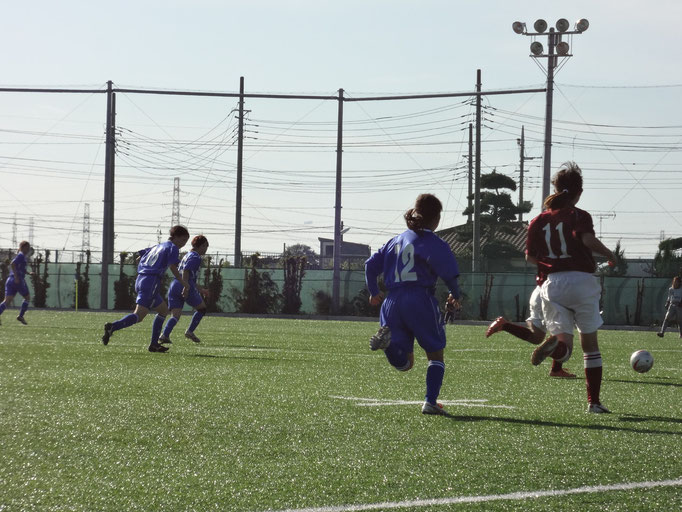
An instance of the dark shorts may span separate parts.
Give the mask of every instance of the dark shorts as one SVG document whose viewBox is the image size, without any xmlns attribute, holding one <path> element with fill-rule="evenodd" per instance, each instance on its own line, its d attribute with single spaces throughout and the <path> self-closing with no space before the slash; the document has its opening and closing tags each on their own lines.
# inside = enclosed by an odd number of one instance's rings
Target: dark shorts
<svg viewBox="0 0 682 512">
<path fill-rule="evenodd" d="M 186 302 L 188 304 L 195 309 L 203 300 L 195 286 L 191 287 L 188 297 L 186 299 L 182 297 L 183 286 L 178 280 L 174 280 L 169 288 L 168 295 L 168 304 L 170 309 L 182 308 Z"/>
<path fill-rule="evenodd" d="M 5 284 L 5 297 L 10 296 L 14 296 L 19 293 L 21 296 L 25 297 L 29 295 L 29 291 L 25 279 L 22 279 L 19 284 L 15 283 L 14 277 L 8 277 Z"/>
<path fill-rule="evenodd" d="M 421 347 L 427 352 L 435 352 L 442 349 L 446 346 L 446 339 L 444 326 L 438 304 L 435 298 L 428 289 L 419 287 L 410 287 L 391 292 L 383 303 L 381 310 L 381 324 L 389 327 L 391 335 L 391 342 L 385 353 L 391 365 L 399 369 L 403 368 L 408 364 L 409 354 L 413 353 L 415 337 Z"/>
<path fill-rule="evenodd" d="M 163 301 L 163 298 L 160 293 L 160 276 L 147 274 L 138 274 L 135 285 L 135 290 L 137 294 L 136 303 L 148 309 L 153 309 L 160 305 Z"/>
</svg>

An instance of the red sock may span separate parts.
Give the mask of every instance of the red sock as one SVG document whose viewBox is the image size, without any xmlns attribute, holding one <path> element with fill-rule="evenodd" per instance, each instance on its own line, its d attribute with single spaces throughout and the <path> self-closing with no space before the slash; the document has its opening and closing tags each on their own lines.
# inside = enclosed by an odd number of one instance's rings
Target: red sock
<svg viewBox="0 0 682 512">
<path fill-rule="evenodd" d="M 603 368 L 602 364 L 602 360 L 600 352 L 591 352 L 589 353 L 584 353 L 584 360 L 587 394 L 588 402 L 592 404 L 600 404 L 600 389 L 602 378 L 602 372 Z"/>
<path fill-rule="evenodd" d="M 563 363 L 556 360 L 553 360 L 552 363 L 551 371 L 553 372 L 557 372 L 563 369 L 562 368 Z"/>
<path fill-rule="evenodd" d="M 526 341 L 531 341 L 533 338 L 533 334 L 531 330 L 526 327 L 516 325 L 512 323 L 508 322 L 503 325 L 502 329 L 516 337 Z"/>
<path fill-rule="evenodd" d="M 553 352 L 550 355 L 551 358 L 556 360 L 557 359 L 561 359 L 567 355 L 568 351 L 568 347 L 565 342 L 559 341 L 558 341 L 557 345 Z"/>
</svg>

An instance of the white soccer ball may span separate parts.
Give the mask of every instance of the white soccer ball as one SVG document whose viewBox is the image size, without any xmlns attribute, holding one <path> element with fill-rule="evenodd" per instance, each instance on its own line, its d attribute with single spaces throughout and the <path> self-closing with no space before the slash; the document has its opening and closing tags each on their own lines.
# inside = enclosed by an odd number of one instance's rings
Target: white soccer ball
<svg viewBox="0 0 682 512">
<path fill-rule="evenodd" d="M 653 357 L 649 351 L 643 350 L 638 350 L 631 355 L 630 362 L 631 365 L 634 370 L 640 373 L 644 373 L 648 371 L 652 368 L 654 361 Z"/>
</svg>

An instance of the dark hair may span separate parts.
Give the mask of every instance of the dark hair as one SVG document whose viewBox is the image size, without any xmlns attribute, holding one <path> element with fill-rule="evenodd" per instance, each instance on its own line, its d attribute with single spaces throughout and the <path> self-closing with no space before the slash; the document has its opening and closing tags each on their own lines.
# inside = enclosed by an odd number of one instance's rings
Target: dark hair
<svg viewBox="0 0 682 512">
<path fill-rule="evenodd" d="M 544 202 L 545 209 L 557 210 L 567 206 L 583 191 L 583 182 L 581 169 L 573 160 L 563 163 L 558 172 L 552 178 L 552 183 L 555 188 L 555 193 L 547 197 Z"/>
<path fill-rule="evenodd" d="M 440 214 L 443 208 L 441 201 L 435 195 L 429 194 L 421 194 L 416 199 L 414 207 L 409 209 L 404 215 L 405 221 L 409 230 L 417 231 L 421 230 L 432 223 Z"/>
<path fill-rule="evenodd" d="M 183 226 L 179 225 L 175 225 L 177 226 L 173 226 L 170 230 L 170 238 L 174 238 L 185 237 L 189 238 L 189 233 L 187 229 Z"/>
<path fill-rule="evenodd" d="M 672 287 L 677 289 L 678 288 L 680 287 L 681 281 L 680 277 L 679 276 L 675 276 L 672 281 Z M 677 283 L 677 286 L 674 285 Z"/>
<path fill-rule="evenodd" d="M 25 241 L 21 241 L 19 245 L 19 250 L 22 250 L 24 247 L 29 246 L 30 246 L 30 243 L 28 241 L 24 240 Z"/>
<path fill-rule="evenodd" d="M 200 247 L 204 244 L 208 244 L 208 242 L 207 238 L 203 235 L 196 235 L 192 240 L 190 245 L 194 248 Z"/>
</svg>

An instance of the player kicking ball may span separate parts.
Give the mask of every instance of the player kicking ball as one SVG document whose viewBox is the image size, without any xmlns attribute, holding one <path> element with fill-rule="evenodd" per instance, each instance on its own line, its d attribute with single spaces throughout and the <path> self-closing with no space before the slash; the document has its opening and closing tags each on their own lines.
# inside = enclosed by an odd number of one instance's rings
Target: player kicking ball
<svg viewBox="0 0 682 512">
<path fill-rule="evenodd" d="M 196 284 L 202 256 L 206 254 L 209 244 L 207 238 L 202 235 L 197 235 L 191 240 L 192 249 L 185 255 L 178 268 L 184 281 L 189 284 L 189 291 L 185 296 L 184 292 L 183 283 L 176 278 L 171 284 L 168 291 L 168 303 L 172 316 L 168 320 L 159 339 L 159 344 L 168 344 L 172 343 L 170 336 L 180 318 L 184 304 L 187 303 L 195 309 L 191 322 L 184 336 L 197 344 L 201 341 L 194 333 L 206 311 L 206 305 Z"/>
<path fill-rule="evenodd" d="M 152 325 L 151 343 L 147 349 L 151 352 L 167 352 L 169 348 L 161 345 L 158 341 L 168 310 L 166 302 L 160 294 L 161 277 L 169 268 L 177 280 L 181 282 L 184 288 L 188 291 L 189 285 L 180 274 L 177 267 L 179 260 L 179 249 L 185 246 L 189 238 L 189 234 L 186 228 L 178 225 L 171 228 L 169 240 L 150 248 L 139 251 L 141 257 L 138 267 L 135 289 L 137 293 L 136 308 L 133 313 L 129 314 L 115 322 L 105 324 L 102 339 L 102 344 L 107 345 L 114 332 L 131 326 L 142 321 L 152 309 L 157 312 Z"/>
<path fill-rule="evenodd" d="M 366 283 L 370 294 L 369 302 L 373 305 L 381 304 L 382 300 L 377 283 L 378 276 L 383 274 L 388 294 L 381 307 L 379 332 L 370 338 L 370 350 L 384 350 L 388 362 L 399 371 L 409 371 L 414 365 L 414 338 L 427 354 L 428 364 L 426 375 L 426 394 L 421 413 L 433 415 L 445 415 L 445 410 L 437 401 L 445 373 L 444 352 L 446 337 L 438 302 L 434 295 L 436 282 L 439 276 L 445 282 L 457 305 L 460 293 L 457 280 L 459 273 L 457 261 L 448 244 L 433 233 L 440 221 L 443 204 L 432 194 L 421 194 L 417 199 L 414 207 L 408 210 L 404 216 L 408 229 L 390 240 L 365 262 Z"/>
<path fill-rule="evenodd" d="M 535 278 L 538 284 L 532 293 L 530 298 L 529 305 L 530 317 L 526 320 L 527 327 L 520 326 L 510 322 L 501 316 L 491 323 L 486 332 L 486 337 L 489 337 L 498 332 L 505 331 L 520 339 L 535 345 L 541 344 L 545 338 L 547 329 L 544 322 L 544 317 L 542 313 L 542 309 L 541 286 L 544 279 L 539 273 Z M 571 353 L 567 351 L 560 359 L 553 359 L 550 371 L 549 376 L 555 378 L 566 378 L 571 379 L 577 377 L 572 373 L 563 368 L 563 363 L 570 358 Z M 556 339 L 555 335 L 550 337 Z"/>
</svg>

